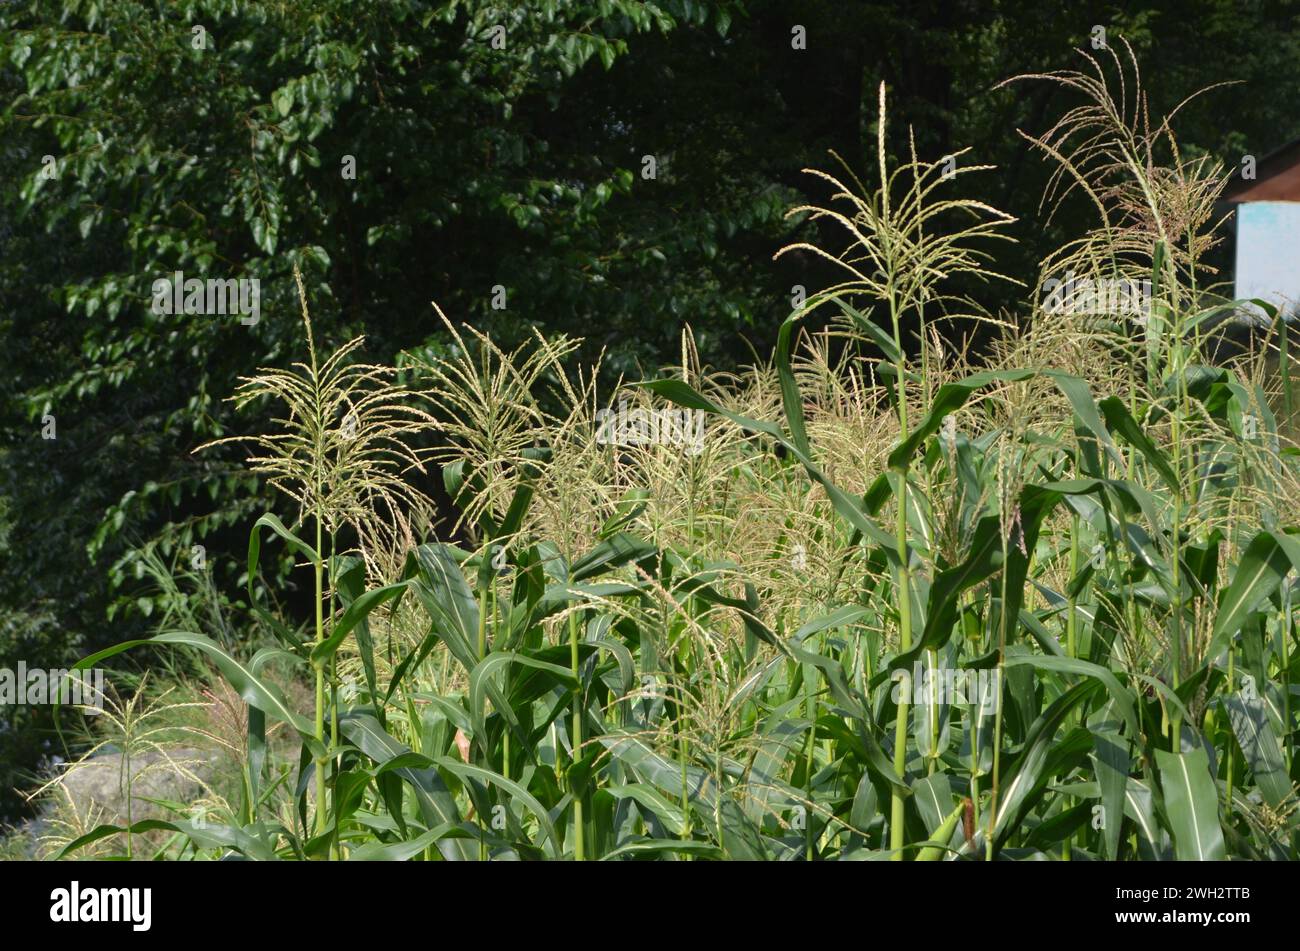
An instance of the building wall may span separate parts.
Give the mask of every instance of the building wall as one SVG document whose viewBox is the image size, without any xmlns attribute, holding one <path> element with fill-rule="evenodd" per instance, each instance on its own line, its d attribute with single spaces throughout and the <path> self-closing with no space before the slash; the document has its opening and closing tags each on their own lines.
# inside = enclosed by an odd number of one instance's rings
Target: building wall
<svg viewBox="0 0 1300 951">
<path fill-rule="evenodd" d="M 1300 202 L 1282 201 L 1255 201 L 1238 204 L 1235 298 L 1262 298 L 1276 304 L 1285 311 L 1294 314 L 1300 301 Z"/>
</svg>

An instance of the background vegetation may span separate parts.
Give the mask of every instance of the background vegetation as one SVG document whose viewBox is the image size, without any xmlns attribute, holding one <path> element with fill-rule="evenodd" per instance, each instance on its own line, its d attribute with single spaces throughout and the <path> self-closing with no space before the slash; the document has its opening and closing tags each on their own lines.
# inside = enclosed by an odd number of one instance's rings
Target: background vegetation
<svg viewBox="0 0 1300 951">
<path fill-rule="evenodd" d="M 1048 221 L 1037 208 L 1052 169 L 1013 130 L 1042 131 L 1070 102 L 1056 85 L 995 89 L 1006 76 L 1069 66 L 1096 22 L 1135 45 L 1157 115 L 1210 82 L 1243 80 L 1189 105 L 1177 123 L 1185 158 L 1211 154 L 1231 165 L 1300 134 L 1295 61 L 1300 34 L 1294 3 L 1133 3 L 1086 9 L 1029 2 L 884 4 L 679 2 L 355 4 L 325 0 L 260 5 L 230 1 L 171 4 L 43 2 L 0 6 L 0 329 L 6 354 L 0 464 L 0 663 L 56 666 L 211 606 L 237 632 L 274 636 L 254 603 L 269 596 L 290 626 L 312 620 L 313 588 L 278 550 L 261 564 L 268 586 L 247 587 L 247 527 L 269 508 L 292 515 L 242 464 L 237 446 L 191 452 L 208 439 L 270 427 L 269 405 L 237 421 L 228 397 L 241 375 L 303 357 L 293 267 L 301 268 L 318 339 L 335 344 L 364 331 L 370 359 L 437 362 L 458 350 L 429 301 L 513 351 L 537 330 L 585 338 L 576 357 L 590 365 L 602 349 L 604 383 L 680 358 L 682 326 L 691 325 L 702 362 L 732 370 L 773 348 L 797 283 L 813 291 L 830 283 L 834 267 L 804 249 L 770 260 L 777 247 L 829 232 L 786 210 L 816 188 L 799 169 L 827 166 L 830 147 L 864 175 L 874 163 L 877 82 L 887 82 L 897 121 L 886 130 L 889 153 L 906 156 L 909 123 L 920 154 L 934 158 L 971 145 L 975 159 L 1000 165 L 979 195 L 1018 218 L 1000 270 L 1032 286 L 1044 255 L 1095 224 L 1088 202 L 1076 194 Z M 231 320 L 153 316 L 148 307 L 151 280 L 173 271 L 262 281 L 262 321 L 250 328 Z M 5 812 L 16 813 L 23 773 L 57 748 L 42 710 L 5 708 L 0 747 Z M 454 507 L 435 466 L 415 481 L 452 528 Z M 1025 292 L 1007 281 L 978 290 L 985 311 L 1014 308 Z M 173 577 L 189 565 L 195 543 L 205 546 L 204 601 Z M 57 417 L 59 439 L 39 438 L 45 412 Z M 420 449 L 443 442 L 446 429 L 415 434 Z M 808 49 L 791 49 L 791 25 L 807 27 Z M 45 154 L 58 157 L 58 179 L 39 176 Z M 657 179 L 641 178 L 643 155 L 658 158 Z M 491 47 L 490 27 L 506 25 L 505 49 Z M 206 27 L 207 48 L 193 49 L 193 25 Z M 493 286 L 506 288 L 506 309 L 491 308 Z M 345 155 L 356 157 L 356 180 L 341 175 Z M 950 324 L 953 343 L 972 328 Z"/>
</svg>

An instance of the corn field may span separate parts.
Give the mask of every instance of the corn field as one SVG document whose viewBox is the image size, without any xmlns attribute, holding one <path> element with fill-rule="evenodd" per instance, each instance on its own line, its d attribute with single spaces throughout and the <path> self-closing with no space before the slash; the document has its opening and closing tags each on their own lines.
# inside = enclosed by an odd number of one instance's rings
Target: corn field
<svg viewBox="0 0 1300 951">
<path fill-rule="evenodd" d="M 381 366 L 359 362 L 361 339 L 332 350 L 315 339 L 301 283 L 305 362 L 248 377 L 233 400 L 278 416 L 274 431 L 230 438 L 248 447 L 249 468 L 280 489 L 293 515 L 263 514 L 250 529 L 246 598 L 276 642 L 253 652 L 199 630 L 173 629 L 87 657 L 80 666 L 167 647 L 196 651 L 245 703 L 241 791 L 204 823 L 179 816 L 97 827 L 67 838 L 59 854 L 129 855 L 147 840 L 165 857 L 348 860 L 1116 860 L 1299 859 L 1294 720 L 1299 473 L 1289 431 L 1292 397 L 1285 324 L 1270 304 L 1225 300 L 1200 257 L 1215 239 L 1214 205 L 1228 178 L 1222 166 L 1180 154 L 1170 119 L 1152 120 L 1139 84 L 1115 82 L 1133 64 L 1119 57 L 1013 83 L 1054 83 L 1081 101 L 1045 133 L 1021 133 L 1057 173 L 1043 207 L 1082 192 L 1095 207 L 1096 225 L 1045 260 L 1021 314 L 984 313 L 977 288 L 995 281 L 1010 218 L 973 194 L 996 174 L 960 153 L 931 160 L 885 154 L 889 106 L 880 87 L 877 153 L 865 178 L 835 158 L 808 176 L 809 203 L 790 210 L 821 237 L 779 249 L 831 261 L 842 279 L 796 300 L 770 357 L 737 374 L 701 366 L 688 328 L 678 364 L 604 392 L 597 366 L 574 366 L 575 340 L 542 336 L 513 351 L 444 317 L 453 356 Z M 1052 277 L 1066 272 L 1147 289 L 1140 314 L 1044 304 Z M 257 569 L 269 550 L 292 552 L 315 609 L 301 629 L 279 615 Z M 1246 308 L 1262 316 L 1251 348 L 1219 358 L 1216 339 Z M 420 476 L 441 479 L 460 521 L 441 525 Z M 995 342 L 977 354 L 949 330 L 979 323 Z"/>
</svg>

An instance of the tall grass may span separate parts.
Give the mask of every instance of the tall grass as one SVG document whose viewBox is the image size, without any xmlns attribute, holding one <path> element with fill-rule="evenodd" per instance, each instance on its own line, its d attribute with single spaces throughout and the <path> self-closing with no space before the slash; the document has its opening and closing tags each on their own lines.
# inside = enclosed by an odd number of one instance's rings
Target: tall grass
<svg viewBox="0 0 1300 951">
<path fill-rule="evenodd" d="M 1280 398 L 1259 353 L 1216 366 L 1206 357 L 1221 320 L 1241 306 L 1217 296 L 1202 259 L 1222 169 L 1181 159 L 1168 120 L 1151 124 L 1134 63 L 1089 61 L 1089 69 L 1027 79 L 1057 83 L 1083 100 L 1045 134 L 1026 134 L 1097 210 L 1097 227 L 1043 261 L 1043 275 L 1023 314 L 997 321 L 954 289 L 999 277 L 993 252 L 1009 217 L 973 198 L 961 197 L 965 174 L 982 168 L 918 159 L 890 167 L 881 87 L 875 185 L 813 173 L 832 189 L 825 204 L 808 203 L 791 213 L 827 227 L 797 248 L 833 261 L 845 279 L 814 294 L 782 326 L 772 361 L 730 375 L 701 368 L 688 333 L 679 365 L 601 398 L 593 368 L 571 368 L 573 341 L 541 339 L 506 353 L 484 336 L 454 329 L 452 356 L 433 365 L 405 362 L 400 387 L 392 370 L 353 363 L 356 341 L 319 362 L 303 302 L 308 357 L 294 372 L 266 370 L 242 388 L 241 406 L 269 397 L 290 406 L 279 430 L 255 438 L 254 466 L 296 501 L 299 515 L 287 525 L 268 513 L 254 528 L 248 556 L 251 598 L 265 529 L 305 558 L 318 609 L 306 638 L 279 626 L 284 650 L 317 687 L 311 717 L 261 673 L 271 654 L 247 658 L 195 632 L 165 631 L 146 643 L 198 650 L 249 704 L 247 800 L 238 823 L 201 829 L 177 819 L 187 856 L 235 851 L 254 858 L 990 860 L 1297 857 L 1294 731 L 1295 462 L 1272 409 Z M 1054 313 L 1040 291 L 1064 267 L 1095 280 L 1151 280 L 1150 310 Z M 428 502 L 404 478 L 427 458 L 409 447 L 436 436 L 442 479 L 461 516 L 460 543 L 429 539 Z M 302 741 L 298 782 L 263 784 L 266 718 L 285 723 Z M 952 335 L 953 320 L 971 316 L 998 324 L 1001 336 L 979 368 Z M 604 411 L 618 405 L 639 426 L 612 444 L 597 439 Z M 702 440 L 688 445 L 679 418 L 668 411 L 706 414 Z M 123 832 L 106 826 L 77 838 L 66 853 Z M 649 420 L 678 419 L 651 440 Z"/>
</svg>

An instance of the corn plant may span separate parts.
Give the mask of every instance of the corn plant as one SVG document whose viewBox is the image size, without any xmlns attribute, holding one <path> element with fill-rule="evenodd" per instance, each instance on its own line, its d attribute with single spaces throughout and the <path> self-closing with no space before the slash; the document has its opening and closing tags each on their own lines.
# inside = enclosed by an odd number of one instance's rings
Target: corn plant
<svg viewBox="0 0 1300 951">
<path fill-rule="evenodd" d="M 309 363 L 251 380 L 239 399 L 280 398 L 291 410 L 252 461 L 301 506 L 290 526 L 268 513 L 250 535 L 248 596 L 254 604 L 264 530 L 304 558 L 313 575 L 315 623 L 304 637 L 260 607 L 282 644 L 246 655 L 194 632 L 168 630 L 85 659 L 83 667 L 144 642 L 201 651 L 249 706 L 245 801 L 224 825 L 161 820 L 92 829 L 67 843 L 64 854 L 157 828 L 179 834 L 184 857 L 466 860 L 521 859 L 1003 860 L 1297 858 L 1293 610 L 1300 547 L 1292 514 L 1300 489 L 1262 354 L 1219 366 L 1206 356 L 1223 320 L 1248 304 L 1217 297 L 1201 263 L 1222 170 L 1180 158 L 1168 118 L 1152 125 L 1137 81 L 1114 96 L 1106 65 L 1092 59 L 1089 71 L 1034 76 L 1084 97 L 1049 133 L 1027 136 L 1098 209 L 1097 228 L 1047 259 L 1024 321 L 1009 322 L 981 367 L 935 328 L 958 316 L 992 320 L 953 281 L 1001 280 L 991 251 L 1010 219 L 987 204 L 954 193 L 968 167 L 918 159 L 890 168 L 881 87 L 874 188 L 816 171 L 834 190 L 829 203 L 793 209 L 847 243 L 790 245 L 832 261 L 846 278 L 814 294 L 782 324 L 772 361 L 732 375 L 707 371 L 684 333 L 681 364 L 601 397 L 593 368 L 568 371 L 574 341 L 542 339 L 507 353 L 485 336 L 453 330 L 450 357 L 403 361 L 403 373 L 354 363 L 351 343 L 319 364 L 303 304 Z M 1057 312 L 1036 297 L 1065 265 L 1096 279 L 1150 281 L 1146 311 Z M 408 446 L 438 438 L 437 461 L 460 522 L 434 539 L 426 501 L 404 478 L 429 457 Z M 298 711 L 268 673 L 277 661 L 315 684 L 313 715 Z M 267 763 L 266 719 L 284 723 L 302 745 L 298 765 Z M 618 405 L 617 439 L 597 438 Z"/>
</svg>

